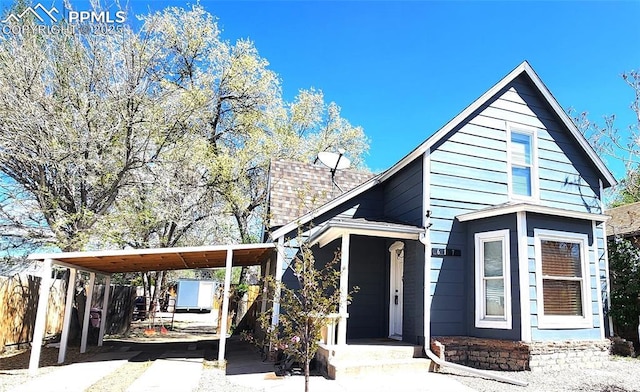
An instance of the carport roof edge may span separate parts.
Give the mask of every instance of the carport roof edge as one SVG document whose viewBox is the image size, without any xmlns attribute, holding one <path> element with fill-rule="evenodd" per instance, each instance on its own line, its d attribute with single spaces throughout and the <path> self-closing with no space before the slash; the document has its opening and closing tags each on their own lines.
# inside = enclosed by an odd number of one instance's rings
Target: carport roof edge
<svg viewBox="0 0 640 392">
<path fill-rule="evenodd" d="M 190 247 L 110 250 L 79 252 L 37 253 L 28 255 L 28 259 L 35 260 L 51 259 L 56 264 L 62 264 L 82 270 L 89 270 L 107 274 L 119 272 L 128 272 L 204 268 L 220 268 L 225 267 L 227 251 L 233 251 L 233 266 L 244 266 L 260 264 L 275 248 L 275 243 L 257 243 L 255 244 L 237 244 Z"/>
</svg>

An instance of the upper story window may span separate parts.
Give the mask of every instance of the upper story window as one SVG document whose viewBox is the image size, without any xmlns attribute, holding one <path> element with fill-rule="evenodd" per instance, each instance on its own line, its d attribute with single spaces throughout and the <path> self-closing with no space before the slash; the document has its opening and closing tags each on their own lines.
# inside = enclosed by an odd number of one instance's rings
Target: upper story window
<svg viewBox="0 0 640 392">
<path fill-rule="evenodd" d="M 591 327 L 591 313 L 588 260 L 588 239 L 586 235 L 575 233 L 567 233 L 545 230 L 535 230 L 537 290 L 538 304 L 538 319 L 540 328 L 568 328 Z"/>
<path fill-rule="evenodd" d="M 537 165 L 536 142 L 536 131 L 533 130 L 509 127 L 508 139 L 509 187 L 510 196 L 513 198 L 537 198 Z"/>
</svg>

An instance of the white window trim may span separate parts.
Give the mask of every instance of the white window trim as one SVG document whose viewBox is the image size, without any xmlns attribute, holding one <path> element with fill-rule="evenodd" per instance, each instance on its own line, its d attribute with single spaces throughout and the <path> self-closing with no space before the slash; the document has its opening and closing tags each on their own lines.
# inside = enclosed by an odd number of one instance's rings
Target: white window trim
<svg viewBox="0 0 640 392">
<path fill-rule="evenodd" d="M 564 329 L 593 328 L 592 313 L 590 276 L 588 236 L 585 234 L 539 229 L 534 229 L 536 272 L 536 286 L 538 317 L 538 328 L 543 329 Z M 544 298 L 543 281 L 541 259 L 541 240 L 562 241 L 576 243 L 580 243 L 580 252 L 582 272 L 581 285 L 581 298 L 583 306 L 583 316 L 568 316 L 544 315 Z"/>
<path fill-rule="evenodd" d="M 539 201 L 539 186 L 538 163 L 538 150 L 537 129 L 525 126 L 512 124 L 507 122 L 507 165 L 508 187 L 508 192 L 510 200 L 531 201 Z M 511 151 L 511 142 L 513 132 L 523 134 L 529 134 L 531 137 L 531 196 L 520 195 L 514 193 L 513 188 L 512 160 Z"/>
<path fill-rule="evenodd" d="M 511 271 L 509 235 L 509 229 L 500 230 L 480 233 L 476 233 L 474 237 L 475 245 L 475 324 L 476 328 L 512 329 L 511 288 Z M 504 295 L 505 303 L 504 305 L 505 315 L 501 317 L 491 316 L 486 316 L 486 304 L 483 281 L 484 273 L 484 263 L 481 243 L 494 240 L 501 240 L 503 244 L 503 265 Z"/>
</svg>

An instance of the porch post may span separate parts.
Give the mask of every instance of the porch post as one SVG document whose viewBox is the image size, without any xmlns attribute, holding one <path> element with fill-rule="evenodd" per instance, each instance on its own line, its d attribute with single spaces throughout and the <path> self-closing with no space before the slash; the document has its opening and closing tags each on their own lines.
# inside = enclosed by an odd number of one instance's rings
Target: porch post
<svg viewBox="0 0 640 392">
<path fill-rule="evenodd" d="M 274 275 L 277 284 L 279 285 L 282 280 L 282 272 L 284 261 L 284 237 L 280 237 L 277 244 L 276 251 L 276 267 Z M 280 299 L 280 294 L 281 294 L 279 290 L 275 290 L 274 294 L 273 303 L 272 326 L 275 327 L 278 323 L 279 319 Z"/>
<path fill-rule="evenodd" d="M 90 313 L 92 302 L 94 283 L 95 285 L 95 273 L 90 271 L 90 277 L 88 287 L 86 291 L 86 297 L 84 313 L 83 324 L 81 339 L 80 353 L 86 353 L 88 335 L 88 331 L 90 320 Z"/>
<path fill-rule="evenodd" d="M 267 312 L 266 311 L 267 304 L 268 288 L 268 283 L 266 279 L 270 272 L 271 261 L 271 257 L 266 261 L 265 270 L 263 276 L 264 279 L 263 286 L 262 300 L 261 307 L 261 313 Z"/>
<path fill-rule="evenodd" d="M 221 363 L 225 358 L 225 351 L 226 347 L 228 311 L 229 307 L 230 286 L 233 252 L 231 249 L 227 249 L 226 259 L 225 274 L 224 290 L 222 310 L 222 320 L 219 320 L 220 330 L 218 360 Z"/>
<path fill-rule="evenodd" d="M 519 274 L 521 321 L 521 340 L 524 342 L 532 342 L 531 329 L 531 311 L 530 304 L 529 281 L 528 237 L 527 236 L 527 219 L 526 212 L 522 211 L 516 213 L 516 220 L 518 244 L 518 262 Z"/>
<path fill-rule="evenodd" d="M 34 329 L 31 354 L 30 357 L 29 368 L 29 372 L 31 375 L 35 375 L 39 366 L 39 362 L 44 335 L 46 327 L 46 316 L 49 299 L 49 288 L 51 284 L 52 263 L 52 259 L 45 259 L 43 265 L 42 274 L 40 283 L 38 304 Z"/>
<path fill-rule="evenodd" d="M 105 275 L 104 288 L 103 302 L 102 306 L 101 315 L 100 329 L 98 339 L 98 346 L 103 346 L 103 340 L 105 331 L 106 321 L 108 313 L 108 308 L 110 297 L 110 283 L 111 275 Z"/>
<path fill-rule="evenodd" d="M 65 310 L 63 322 L 63 327 L 59 351 L 58 360 L 58 364 L 63 363 L 65 358 L 71 319 L 74 297 L 75 290 L 76 270 L 75 268 L 69 268 L 69 279 L 65 304 Z"/>
<path fill-rule="evenodd" d="M 349 261 L 350 245 L 350 233 L 343 233 L 341 240 L 341 252 L 340 275 L 340 294 L 339 313 L 340 317 L 338 325 L 337 345 L 346 345 L 346 335 L 348 312 L 347 313 L 349 285 L 348 284 Z"/>
</svg>

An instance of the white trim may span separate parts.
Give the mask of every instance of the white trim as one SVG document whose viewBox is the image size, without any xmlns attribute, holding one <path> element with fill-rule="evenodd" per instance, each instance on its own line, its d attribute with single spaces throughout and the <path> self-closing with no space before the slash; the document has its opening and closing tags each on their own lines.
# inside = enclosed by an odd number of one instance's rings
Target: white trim
<svg viewBox="0 0 640 392">
<path fill-rule="evenodd" d="M 496 94 L 519 76 L 525 74 L 531 79 L 535 86 L 576 140 L 595 165 L 602 175 L 608 182 L 610 186 L 614 186 L 617 182 L 604 163 L 596 153 L 585 138 L 559 104 L 527 61 L 524 61 L 488 90 L 419 146 L 403 158 L 391 168 L 380 175 L 380 182 L 384 181 L 399 171 L 418 157 L 434 145 L 469 116 L 481 107 Z"/>
<path fill-rule="evenodd" d="M 222 313 L 221 314 L 222 320 L 219 320 L 220 327 L 219 334 L 218 362 L 221 363 L 225 360 L 226 344 L 228 324 L 227 326 L 229 308 L 230 294 L 230 284 L 233 261 L 233 250 L 227 248 L 226 254 L 224 290 L 223 295 Z"/>
<path fill-rule="evenodd" d="M 605 266 L 606 284 L 607 304 L 609 312 L 608 313 L 609 325 L 609 329 L 608 331 L 610 336 L 613 336 L 614 330 L 614 324 L 612 316 L 610 311 L 611 309 L 611 296 L 610 287 L 611 289 L 610 276 L 609 264 L 608 253 L 608 240 L 606 234 L 607 230 L 606 226 L 606 222 L 603 222 L 604 242 Z"/>
<path fill-rule="evenodd" d="M 108 313 L 110 297 L 110 289 L 111 275 L 105 275 L 104 280 L 104 287 L 105 287 L 104 291 L 102 307 L 101 314 L 101 318 L 99 334 L 98 341 L 98 346 L 103 346 L 103 341 Z"/>
<path fill-rule="evenodd" d="M 69 277 L 67 290 L 65 304 L 65 309 L 63 321 L 63 326 L 58 356 L 58 364 L 64 363 L 68 341 L 69 334 L 75 291 L 75 287 L 77 271 L 75 268 L 69 268 Z"/>
<path fill-rule="evenodd" d="M 269 276 L 271 267 L 271 257 L 266 261 L 265 270 L 262 275 L 264 280 L 263 283 L 262 294 L 261 309 L 260 313 L 265 313 L 267 308 L 268 286 L 267 276 Z"/>
<path fill-rule="evenodd" d="M 510 200 L 521 200 L 535 202 L 539 201 L 539 187 L 540 189 L 538 170 L 538 134 L 537 129 L 530 127 L 518 125 L 508 122 L 506 124 L 507 133 L 506 138 L 507 146 L 506 150 L 507 154 L 507 166 L 508 188 L 508 193 Z M 513 176 L 512 143 L 512 134 L 514 133 L 529 136 L 531 142 L 530 146 L 531 162 L 529 167 L 530 171 L 530 182 L 531 194 L 530 196 L 515 194 L 513 188 Z"/>
<path fill-rule="evenodd" d="M 390 256 L 390 271 L 389 278 L 390 282 L 389 287 L 389 323 L 388 336 L 393 339 L 402 340 L 402 329 L 399 334 L 391 332 L 396 332 L 395 329 L 396 313 L 393 308 L 395 296 L 394 290 L 394 286 L 398 276 L 396 275 L 398 267 L 397 264 L 401 258 L 404 262 L 404 255 L 398 256 L 397 251 L 404 251 L 404 243 L 400 241 L 395 241 L 388 249 Z M 398 298 L 398 302 L 400 313 L 400 323 L 403 324 L 403 288 L 401 288 Z"/>
<path fill-rule="evenodd" d="M 350 234 L 344 233 L 341 240 L 340 259 L 340 275 L 339 288 L 340 292 L 339 315 L 337 341 L 337 345 L 346 345 L 348 311 L 349 277 L 349 267 L 350 245 Z"/>
<path fill-rule="evenodd" d="M 37 304 L 36 318 L 34 327 L 32 345 L 29 364 L 29 373 L 32 377 L 37 374 L 37 370 L 39 366 L 40 355 L 45 333 L 47 316 L 46 316 L 49 300 L 50 289 L 52 278 L 52 259 L 44 259 L 39 291 L 38 306 Z"/>
<path fill-rule="evenodd" d="M 459 222 L 463 222 L 520 212 L 525 212 L 570 218 L 593 221 L 598 221 L 603 222 L 608 220 L 612 217 L 606 215 L 583 212 L 567 210 L 544 206 L 525 203 L 519 203 L 517 204 L 507 204 L 503 206 L 496 207 L 492 207 L 481 210 L 463 214 L 456 216 Z"/>
<path fill-rule="evenodd" d="M 474 253 L 475 275 L 475 327 L 480 328 L 507 329 L 512 329 L 511 288 L 511 283 L 510 274 L 511 267 L 509 238 L 510 234 L 508 229 L 504 229 L 488 232 L 476 233 L 474 236 L 475 249 Z M 504 285 L 503 293 L 504 299 L 504 316 L 486 316 L 486 295 L 484 287 L 485 274 L 484 274 L 483 243 L 496 240 L 502 241 L 502 264 L 503 273 L 502 277 Z"/>
<path fill-rule="evenodd" d="M 567 128 L 590 158 L 602 175 L 608 182 L 610 187 L 618 184 L 615 178 L 581 132 L 576 126 L 568 115 L 545 85 L 537 74 L 526 61 L 522 63 L 523 69 L 552 108 L 555 113 Z"/>
<path fill-rule="evenodd" d="M 603 234 L 605 262 L 606 287 L 607 303 L 609 327 L 608 331 L 610 336 L 613 336 L 614 327 L 613 320 L 610 310 L 611 309 L 610 276 L 609 266 L 608 251 L 608 243 L 606 222 L 603 222 L 602 226 Z M 605 212 L 604 205 L 602 200 L 604 192 L 604 188 L 601 179 L 599 181 L 600 196 L 599 194 L 601 212 Z M 604 312 L 604 308 L 600 311 Z"/>
<path fill-rule="evenodd" d="M 285 254 L 284 245 L 284 237 L 279 237 L 277 240 L 276 263 L 274 274 L 275 280 L 278 286 L 282 282 L 283 270 L 284 258 Z M 279 321 L 280 299 L 280 290 L 276 289 L 273 294 L 273 302 L 272 309 L 273 307 L 272 318 L 272 327 L 276 327 Z"/>
<path fill-rule="evenodd" d="M 78 258 L 86 258 L 116 256 L 131 256 L 146 255 L 167 254 L 208 252 L 232 250 L 246 250 L 264 248 L 275 248 L 275 243 L 255 243 L 253 244 L 240 244 L 222 245 L 204 246 L 186 247 L 164 248 L 134 249 L 112 250 L 90 251 L 51 253 L 37 253 L 28 255 L 28 259 L 33 260 L 41 260 L 49 258 L 54 259 L 54 263 L 58 265 L 64 265 L 59 259 Z M 105 271 L 92 271 L 83 267 L 72 265 L 71 268 L 77 268 L 84 271 L 93 272 L 100 274 L 105 274 Z"/>
<path fill-rule="evenodd" d="M 602 284 L 601 273 L 598 260 L 598 255 L 599 255 L 597 243 L 597 223 L 594 221 L 592 221 L 592 234 L 593 238 L 591 250 L 593 254 L 593 259 L 590 261 L 593 263 L 596 274 L 596 289 L 598 304 L 598 313 L 600 328 L 599 326 L 600 331 L 601 339 L 606 339 L 605 333 L 604 316 L 604 310 L 602 298 Z M 604 240 L 606 241 L 606 237 Z"/>
<path fill-rule="evenodd" d="M 517 228 L 519 278 L 521 325 L 521 340 L 524 342 L 532 342 L 530 299 L 529 286 L 529 268 L 528 247 L 527 224 L 526 212 L 521 211 L 516 214 Z"/>
<path fill-rule="evenodd" d="M 538 317 L 538 329 L 562 329 L 593 328 L 592 316 L 591 291 L 590 277 L 588 236 L 584 234 L 542 229 L 534 229 L 535 250 L 536 264 L 536 285 Z M 541 261 L 541 241 L 543 240 L 560 241 L 575 243 L 580 244 L 580 252 L 582 272 L 581 285 L 581 298 L 583 309 L 583 316 L 568 316 L 544 315 L 544 300 L 543 279 Z"/>
<path fill-rule="evenodd" d="M 336 239 L 341 237 L 346 234 L 359 235 L 373 237 L 416 240 L 418 239 L 420 234 L 423 230 L 417 227 L 410 230 L 397 230 L 392 228 L 383 230 L 360 228 L 340 227 L 336 227 L 329 222 L 328 224 L 310 238 L 309 245 L 311 246 L 317 243 L 319 247 L 323 247 Z"/>
<path fill-rule="evenodd" d="M 514 69 L 435 133 L 420 145 L 387 170 L 375 177 L 317 209 L 304 215 L 298 219 L 289 223 L 274 231 L 271 238 L 277 238 L 287 234 L 299 226 L 307 223 L 316 217 L 388 179 L 425 153 L 473 113 L 480 108 L 497 93 L 522 74 L 527 75 L 561 121 L 567 128 L 594 164 L 603 178 L 607 181 L 609 186 L 617 184 L 615 178 L 585 138 L 559 104 L 527 61 L 524 61 Z"/>
<path fill-rule="evenodd" d="M 285 225 L 273 231 L 270 236 L 273 240 L 286 235 L 297 228 L 309 222 L 314 218 L 323 214 L 356 196 L 362 193 L 378 184 L 380 175 L 374 177 L 353 189 L 344 193 L 320 207 Z"/>
<path fill-rule="evenodd" d="M 90 271 L 89 276 L 89 281 L 86 287 L 85 296 L 85 305 L 83 322 L 81 338 L 80 353 L 84 353 L 86 352 L 90 319 L 92 300 L 96 274 Z M 80 309 L 77 310 L 80 311 Z"/>
<path fill-rule="evenodd" d="M 420 237 L 420 241 L 424 247 L 424 258 L 425 262 L 424 271 L 423 297 L 424 301 L 424 331 L 425 347 L 430 341 L 431 301 L 431 254 L 430 231 L 430 217 L 426 216 L 430 213 L 431 208 L 430 197 L 430 180 L 431 168 L 430 149 L 427 149 L 423 156 L 423 182 L 422 186 L 423 194 L 423 211 L 422 220 L 424 229 L 424 233 Z"/>
</svg>

